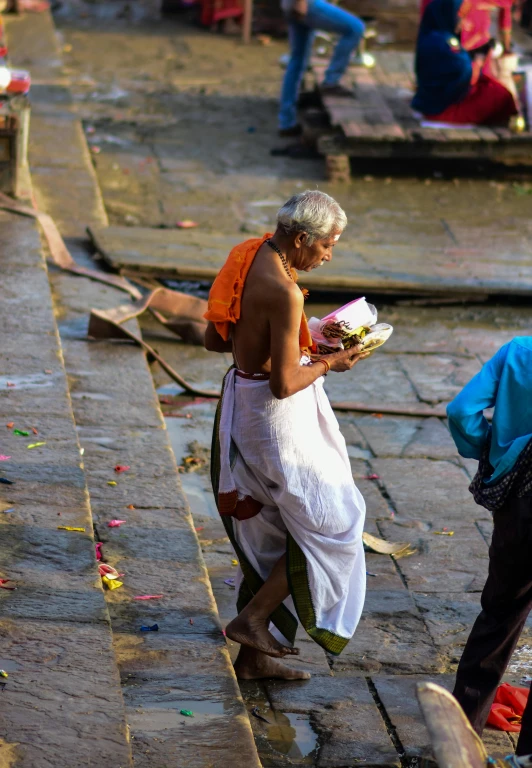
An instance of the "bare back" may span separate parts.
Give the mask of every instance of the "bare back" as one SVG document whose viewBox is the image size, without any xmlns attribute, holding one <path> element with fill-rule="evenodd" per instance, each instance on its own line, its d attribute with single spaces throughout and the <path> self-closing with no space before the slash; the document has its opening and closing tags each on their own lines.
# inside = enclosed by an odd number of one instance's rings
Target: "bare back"
<svg viewBox="0 0 532 768">
<path fill-rule="evenodd" d="M 265 243 L 259 250 L 247 275 L 242 297 L 240 318 L 232 331 L 234 357 L 236 366 L 249 373 L 269 373 L 271 369 L 271 327 L 272 315 L 282 313 L 287 299 L 302 305 L 302 296 L 298 287 L 289 280 L 278 257 Z"/>
</svg>

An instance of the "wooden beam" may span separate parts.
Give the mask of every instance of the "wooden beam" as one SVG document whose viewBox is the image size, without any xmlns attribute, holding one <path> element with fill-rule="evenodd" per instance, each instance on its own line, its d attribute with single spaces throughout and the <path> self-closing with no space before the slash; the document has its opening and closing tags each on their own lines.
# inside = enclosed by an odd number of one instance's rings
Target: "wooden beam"
<svg viewBox="0 0 532 768">
<path fill-rule="evenodd" d="M 244 9 L 242 25 L 242 35 L 243 43 L 247 45 L 251 42 L 252 29 L 253 13 L 253 0 L 244 0 Z"/>
</svg>

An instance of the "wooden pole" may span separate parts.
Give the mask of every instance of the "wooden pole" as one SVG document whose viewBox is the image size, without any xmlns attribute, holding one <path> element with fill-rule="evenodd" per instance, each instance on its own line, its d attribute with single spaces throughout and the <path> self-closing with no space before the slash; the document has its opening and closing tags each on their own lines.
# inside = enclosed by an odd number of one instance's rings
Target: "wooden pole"
<svg viewBox="0 0 532 768">
<path fill-rule="evenodd" d="M 251 42 L 252 25 L 253 17 L 253 0 L 244 0 L 244 8 L 242 30 L 242 35 L 243 43 L 247 45 Z"/>
</svg>

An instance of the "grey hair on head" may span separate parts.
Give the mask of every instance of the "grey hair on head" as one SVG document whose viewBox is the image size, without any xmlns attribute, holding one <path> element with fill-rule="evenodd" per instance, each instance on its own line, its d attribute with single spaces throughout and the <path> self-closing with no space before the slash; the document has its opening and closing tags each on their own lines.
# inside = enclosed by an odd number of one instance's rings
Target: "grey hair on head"
<svg viewBox="0 0 532 768">
<path fill-rule="evenodd" d="M 277 214 L 277 224 L 287 234 L 306 233 L 308 237 L 307 244 L 311 245 L 316 240 L 320 240 L 342 232 L 347 224 L 347 218 L 345 213 L 338 203 L 330 196 L 323 192 L 316 190 L 307 190 L 291 197 L 279 210 Z"/>
</svg>

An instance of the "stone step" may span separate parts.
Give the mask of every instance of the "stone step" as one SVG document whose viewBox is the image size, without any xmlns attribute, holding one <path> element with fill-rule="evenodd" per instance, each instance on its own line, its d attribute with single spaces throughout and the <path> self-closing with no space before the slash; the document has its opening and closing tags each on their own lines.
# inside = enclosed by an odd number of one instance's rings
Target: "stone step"
<svg viewBox="0 0 532 768">
<path fill-rule="evenodd" d="M 251 728 L 230 661 L 207 574 L 166 431 L 146 358 L 140 349 L 126 344 L 90 343 L 87 339 L 88 312 L 92 307 L 109 308 L 124 301 L 124 293 L 51 268 L 51 278 L 74 414 L 84 455 L 93 518 L 105 561 L 124 572 L 122 588 L 105 593 L 111 616 L 115 652 L 121 676 L 135 766 L 187 765 L 193 767 L 232 765 L 236 768 L 260 768 Z M 75 259 L 82 263 L 89 259 L 83 239 L 86 226 L 107 226 L 107 219 L 80 124 L 69 111 L 63 82 L 55 89 L 53 68 L 34 102 L 30 156 L 36 196 L 40 206 L 55 218 Z M 48 37 L 48 51 L 54 48 L 53 27 L 39 20 L 41 35 Z M 137 602 L 136 595 L 163 594 L 161 599 Z M 117 476 L 112 468 L 117 464 L 130 465 L 130 471 Z M 112 518 L 127 520 L 119 529 L 107 527 Z M 140 626 L 158 624 L 158 632 L 140 632 Z M 20 23 L 16 26 L 20 48 L 25 40 Z M 180 715 L 181 709 L 194 711 L 193 718 Z M 27 16 L 25 23 L 31 27 L 35 18 Z"/>
<path fill-rule="evenodd" d="M 94 537 L 86 481 L 52 306 L 49 284 L 37 226 L 31 219 L 0 212 L 0 271 L 0 325 L 3 329 L 0 357 L 0 421 L 3 431 L 0 453 L 11 458 L 0 462 L 0 475 L 13 483 L 0 485 L 0 578 L 11 579 L 16 591 L 0 590 L 0 667 L 9 674 L 0 701 L 2 763 L 17 768 L 57 764 L 58 755 L 68 755 L 69 766 L 87 766 L 89 754 L 91 762 L 125 768 L 132 764 L 122 693 L 113 647 L 109 615 L 94 555 Z M 60 526 L 77 527 L 80 531 L 62 530 Z M 14 429 L 30 433 L 26 436 L 15 434 Z"/>
</svg>

